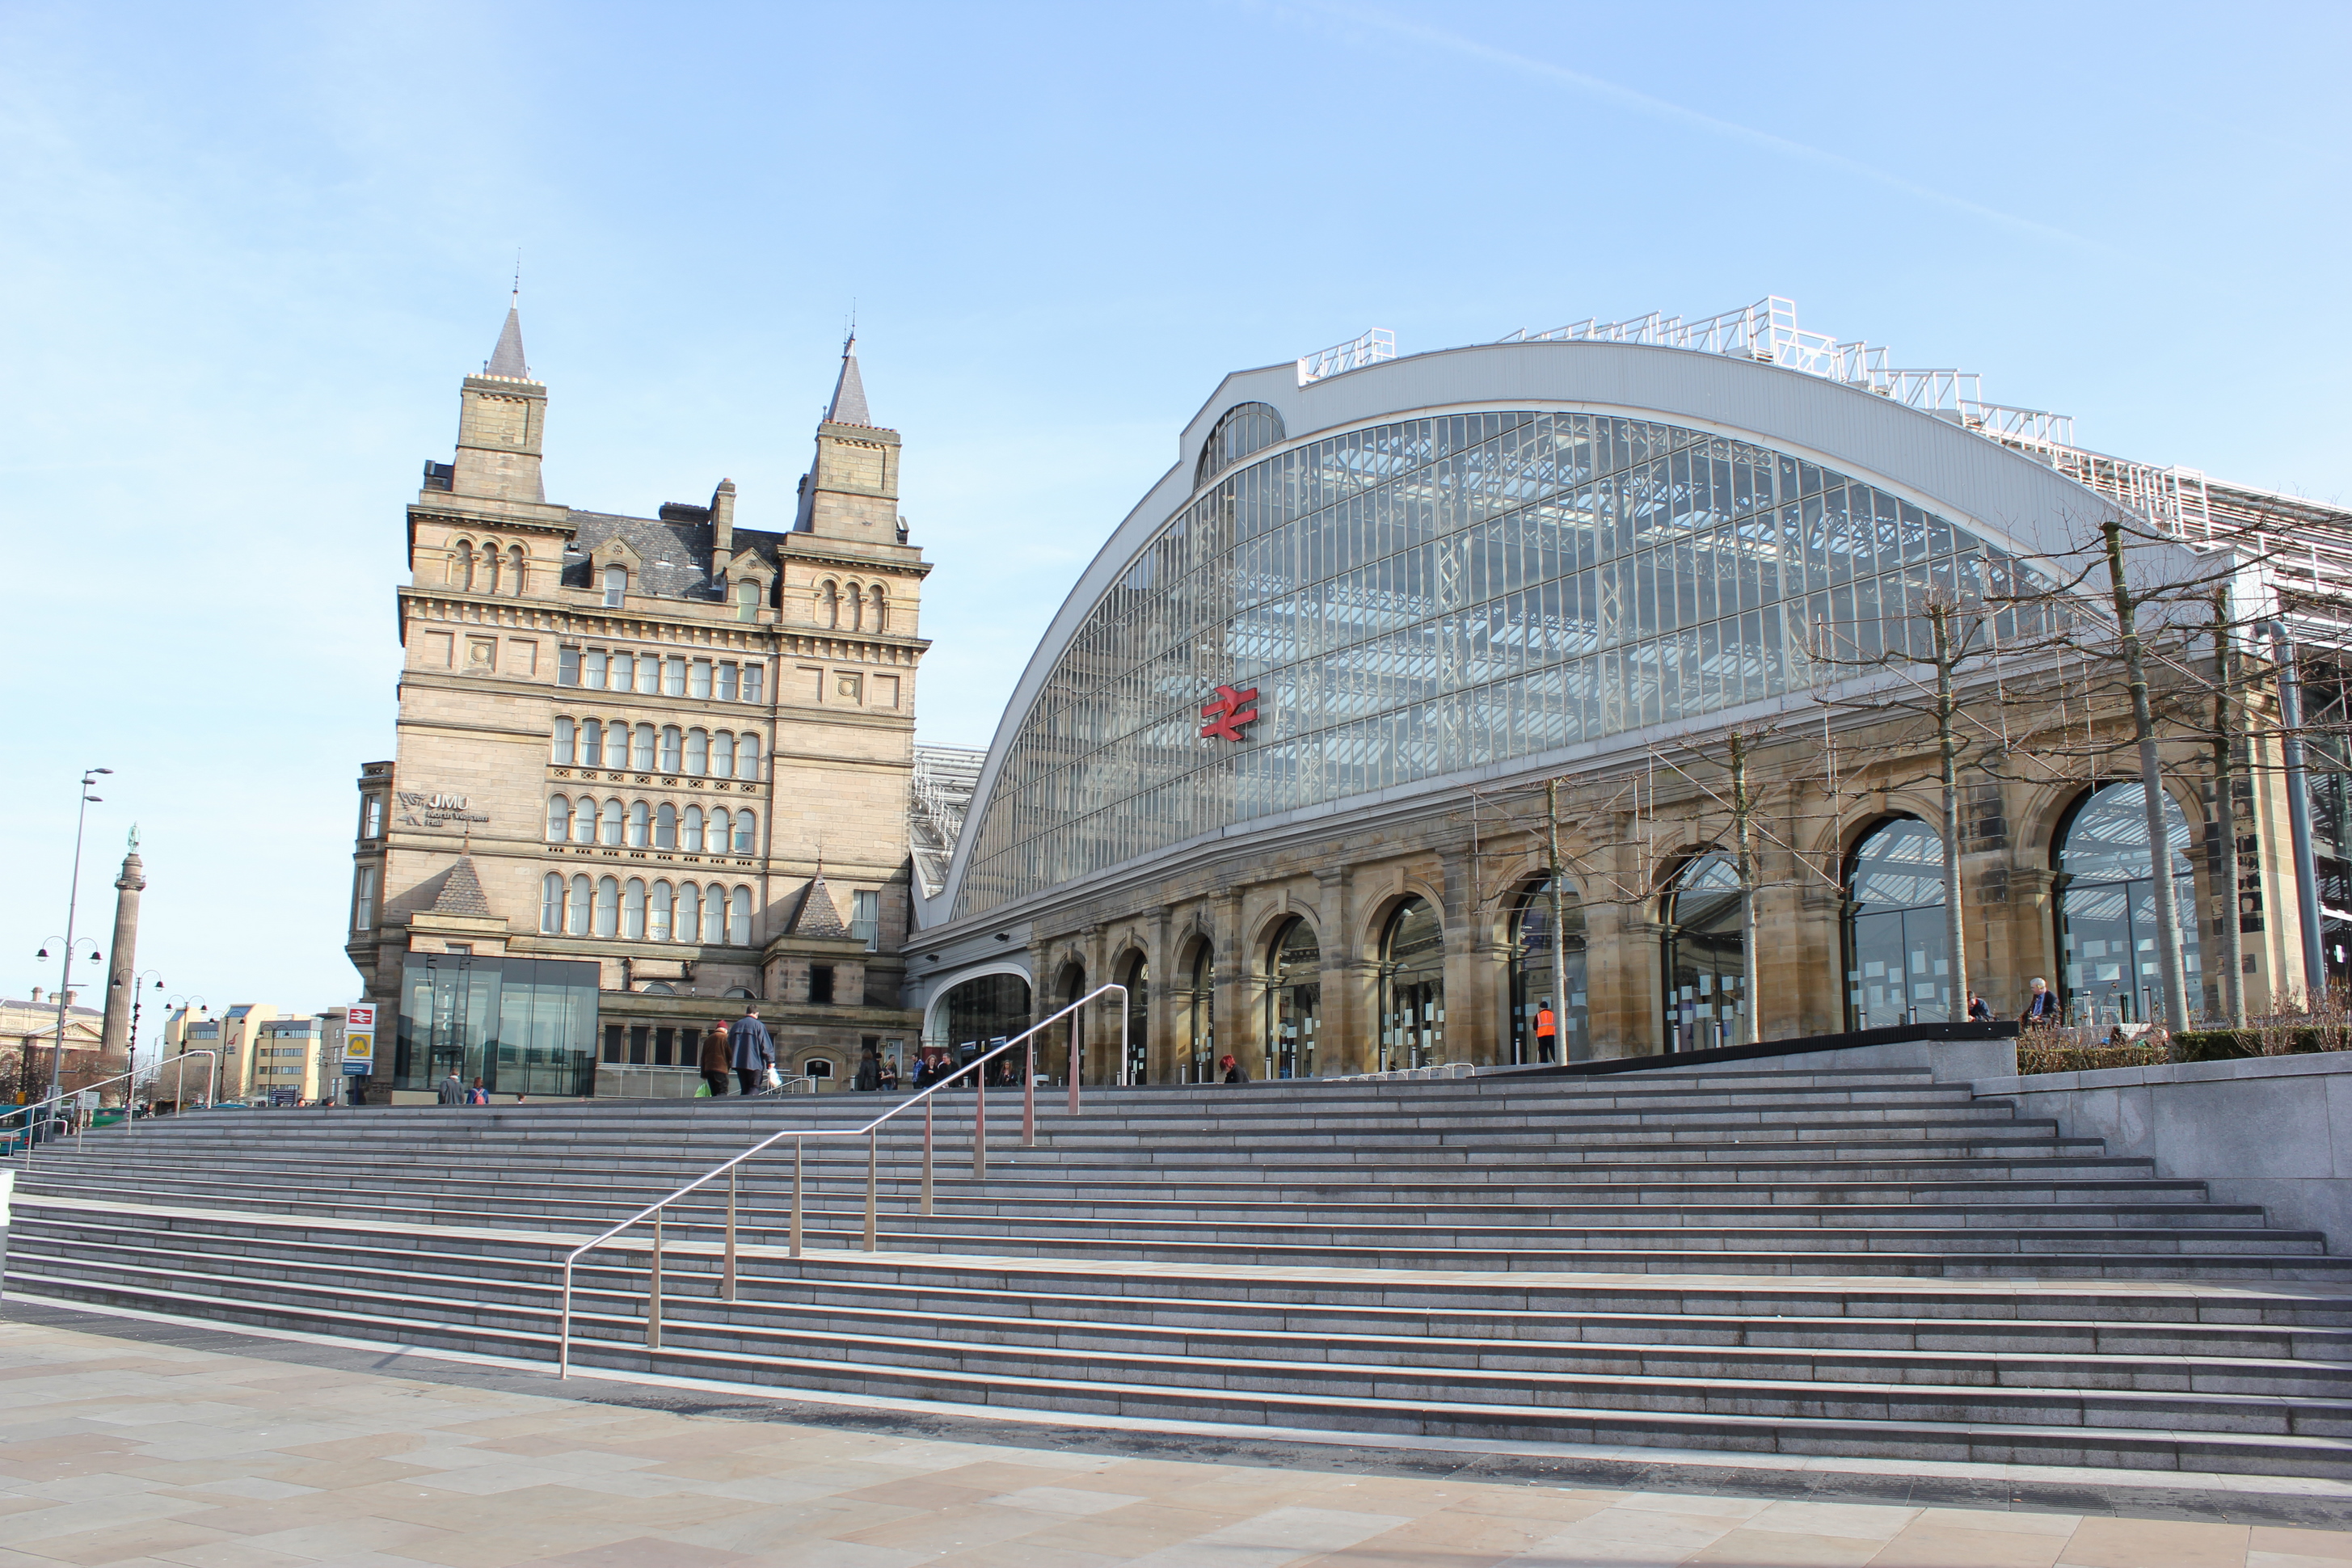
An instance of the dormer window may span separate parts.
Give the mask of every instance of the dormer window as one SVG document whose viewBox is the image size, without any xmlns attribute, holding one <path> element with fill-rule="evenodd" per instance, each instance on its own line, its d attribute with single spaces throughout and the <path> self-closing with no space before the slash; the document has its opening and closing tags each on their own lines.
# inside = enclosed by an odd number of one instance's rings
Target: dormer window
<svg viewBox="0 0 2352 1568">
<path fill-rule="evenodd" d="M 757 621 L 760 607 L 761 585 L 756 580 L 740 581 L 733 585 L 738 620 L 745 622 Z"/>
<path fill-rule="evenodd" d="M 609 565 L 603 570 L 603 604 L 605 608 L 623 608 L 627 584 L 627 573 L 625 568 L 618 565 Z"/>
</svg>

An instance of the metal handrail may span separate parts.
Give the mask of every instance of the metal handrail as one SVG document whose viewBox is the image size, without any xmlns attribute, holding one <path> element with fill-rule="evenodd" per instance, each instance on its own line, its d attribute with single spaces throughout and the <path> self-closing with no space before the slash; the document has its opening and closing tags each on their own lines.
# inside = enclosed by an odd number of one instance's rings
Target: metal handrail
<svg viewBox="0 0 2352 1568">
<path fill-rule="evenodd" d="M 788 1256 L 797 1259 L 803 1255 L 803 1141 L 812 1137 L 866 1137 L 869 1142 L 863 1251 L 877 1251 L 879 1128 L 920 1104 L 924 1110 L 921 1214 L 933 1213 L 931 1097 L 1108 993 L 1118 993 L 1122 1076 L 1128 1055 L 1128 986 L 1106 984 L 957 1069 L 862 1126 L 851 1128 L 796 1128 L 779 1131 L 576 1247 L 564 1258 L 558 1347 L 559 1378 L 568 1378 L 574 1264 L 584 1254 L 649 1217 L 655 1221 L 649 1262 L 646 1342 L 649 1350 L 660 1348 L 662 1290 L 662 1214 L 670 1205 L 725 1174 L 729 1179 L 720 1299 L 736 1300 L 737 1168 L 784 1139 L 795 1140 Z M 975 1079 L 973 1175 L 981 1178 L 986 1172 L 985 1077 Z M 1024 1077 L 1023 1147 L 1034 1147 L 1036 1051 L 1033 1042 Z M 1070 1030 L 1067 1108 L 1073 1115 L 1079 1110 L 1079 1028 Z"/>
<path fill-rule="evenodd" d="M 21 1113 L 26 1117 L 24 1158 L 29 1170 L 34 1146 L 34 1112 L 61 1106 L 69 1098 L 102 1089 L 110 1084 L 127 1079 L 132 1080 L 125 1093 L 124 1120 L 126 1137 L 136 1123 L 136 1096 L 140 1082 L 136 1067 L 128 1071 L 69 1089 L 60 1089 L 58 1093 L 20 1107 L 7 1108 L 0 1118 Z M 201 1054 L 212 1058 L 207 1071 L 217 1074 L 217 1052 L 208 1047 L 181 1053 L 168 1061 L 183 1061 L 187 1055 Z M 79 1152 L 88 1121 L 77 1123 L 74 1132 L 75 1149 Z M 163 1063 L 158 1063 L 144 1081 L 151 1084 L 160 1078 Z"/>
</svg>

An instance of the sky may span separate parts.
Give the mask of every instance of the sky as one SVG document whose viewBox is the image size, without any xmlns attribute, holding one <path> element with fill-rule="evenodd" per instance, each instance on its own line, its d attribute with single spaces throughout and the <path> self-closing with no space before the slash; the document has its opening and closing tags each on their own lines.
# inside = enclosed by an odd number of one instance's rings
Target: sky
<svg viewBox="0 0 2352 1568">
<path fill-rule="evenodd" d="M 317 1010 L 358 994 L 341 947 L 360 763 L 392 755 L 404 517 L 424 461 L 451 456 L 459 379 L 490 353 L 520 254 L 526 348 L 551 396 L 545 475 L 551 500 L 640 515 L 734 479 L 745 526 L 783 528 L 853 311 L 873 417 L 904 435 L 904 511 L 929 558 L 919 739 L 982 747 L 1040 633 L 1105 535 L 1177 458 L 1177 434 L 1225 375 L 1388 328 L 1406 353 L 1654 310 L 1697 317 L 1787 295 L 1809 329 L 1892 346 L 1896 364 L 1979 371 L 1987 400 L 2070 413 L 2084 446 L 2326 500 L 2352 501 L 2352 404 L 2335 335 L 2347 291 L 2352 9 L 2339 5 L 1929 6 L 1202 1 L 1192 5 L 144 5 L 0 3 L 0 658 L 8 722 L 0 726 L 0 992 L 57 984 L 82 767 L 112 767 L 87 813 L 79 930 L 109 941 L 114 870 L 135 822 L 149 881 L 138 963 L 173 995 Z"/>
</svg>

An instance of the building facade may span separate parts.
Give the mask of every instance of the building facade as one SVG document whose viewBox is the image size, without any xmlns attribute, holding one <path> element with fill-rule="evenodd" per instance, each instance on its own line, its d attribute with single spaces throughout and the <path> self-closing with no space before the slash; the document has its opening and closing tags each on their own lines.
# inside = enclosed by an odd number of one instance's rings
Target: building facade
<svg viewBox="0 0 2352 1568">
<path fill-rule="evenodd" d="M 1254 1079 L 1539 1059 L 1537 1014 L 1552 1010 L 1569 1058 L 1651 1052 L 1959 1016 L 1946 934 L 1935 745 L 1889 686 L 1888 650 L 1916 651 L 1931 605 L 1951 605 L 2021 647 L 2053 623 L 2019 619 L 2109 515 L 2181 541 L 2135 542 L 2134 567 L 2193 575 L 2198 546 L 2240 525 L 2335 541 L 2313 569 L 2352 576 L 2352 515 L 2078 450 L 2063 420 L 1978 402 L 1972 376 L 1885 371 L 1885 353 L 1800 332 L 1785 300 L 1693 326 L 1654 318 L 1398 359 L 1374 336 L 1318 357 L 1230 375 L 1182 433 L 1179 461 L 1108 538 L 1027 667 L 980 772 L 966 828 L 915 946 L 908 997 L 941 1045 L 1006 1035 L 1108 982 L 1128 987 L 1123 1017 L 1100 1002 L 1055 1032 L 1050 1063 L 1075 1041 L 1086 1078 L 1200 1082 L 1232 1058 Z M 2014 726 L 2015 750 L 1969 773 L 1960 813 L 1967 954 L 1975 990 L 2013 1016 L 2032 976 L 2047 976 L 2078 1020 L 2135 1024 L 2152 1011 L 2154 864 L 2139 784 L 2116 771 L 2121 710 L 2092 711 L 2047 660 L 1967 676 L 1972 724 Z M 2221 922 L 2239 910 L 2245 984 L 2257 1004 L 2296 988 L 2302 934 L 2273 734 L 2247 742 L 2240 887 L 2218 884 L 2202 752 L 2186 737 L 2165 748 L 2170 844 L 2197 1011 L 2215 1005 Z M 2263 567 L 2242 591 L 2287 616 L 2300 589 Z"/>
<path fill-rule="evenodd" d="M 838 1080 L 863 1049 L 911 1037 L 919 1021 L 901 1010 L 902 943 L 911 920 L 908 816 L 924 561 L 898 513 L 899 435 L 870 421 L 854 342 L 846 344 L 813 462 L 781 528 L 738 526 L 736 486 L 722 479 L 706 503 L 669 503 L 646 518 L 548 503 L 541 482 L 549 395 L 525 364 L 518 313 L 511 309 L 491 360 L 463 382 L 454 460 L 430 462 L 407 517 L 410 577 L 395 593 L 403 655 L 395 757 L 361 768 L 348 952 L 383 1024 L 371 1097 L 426 1094 L 446 1071 L 530 1096 L 688 1092 L 702 1034 L 758 1004 L 790 1071 Z"/>
<path fill-rule="evenodd" d="M 59 1038 L 58 998 L 36 986 L 27 999 L 0 998 L 0 1095 L 15 1105 L 39 1099 L 47 1093 Z M 103 1050 L 103 1014 L 77 1005 L 77 992 L 65 993 L 64 1051 L 57 1073 L 61 1089 L 76 1089 L 106 1078 L 109 1060 Z"/>
</svg>

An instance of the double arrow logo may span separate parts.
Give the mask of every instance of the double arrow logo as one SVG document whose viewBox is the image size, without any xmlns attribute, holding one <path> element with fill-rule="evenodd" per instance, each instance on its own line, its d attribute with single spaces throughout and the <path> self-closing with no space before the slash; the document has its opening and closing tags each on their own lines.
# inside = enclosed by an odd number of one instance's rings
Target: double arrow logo
<svg viewBox="0 0 2352 1568">
<path fill-rule="evenodd" d="M 1244 739 L 1241 727 L 1255 721 L 1260 716 L 1255 704 L 1260 693 L 1255 687 L 1239 690 L 1229 685 L 1221 685 L 1215 689 L 1215 696 L 1201 709 L 1202 718 L 1207 721 L 1199 731 L 1202 738 L 1223 739 L 1238 742 Z"/>
</svg>

